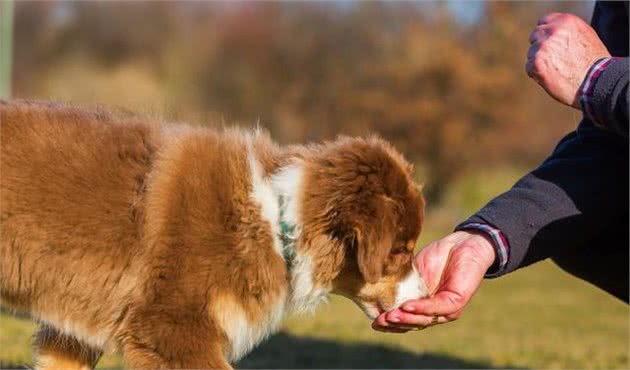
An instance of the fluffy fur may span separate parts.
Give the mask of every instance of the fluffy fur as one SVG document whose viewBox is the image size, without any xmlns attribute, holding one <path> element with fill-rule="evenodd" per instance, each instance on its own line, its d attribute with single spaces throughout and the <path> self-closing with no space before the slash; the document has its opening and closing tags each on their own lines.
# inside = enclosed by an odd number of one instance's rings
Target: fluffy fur
<svg viewBox="0 0 630 370">
<path fill-rule="evenodd" d="M 400 305 L 405 300 L 427 294 L 420 277 L 412 267 L 412 253 L 423 219 L 423 199 L 410 174 L 410 167 L 390 145 L 378 138 L 342 138 L 319 145 L 282 147 L 275 145 L 265 133 L 174 126 L 136 117 L 51 103 L 0 102 L 0 214 L 0 304 L 26 312 L 41 323 L 36 342 L 39 368 L 92 368 L 107 345 L 120 350 L 131 368 L 226 368 L 277 329 L 287 312 L 311 310 L 330 293 L 342 294 L 356 302 L 371 317 Z M 286 246 L 281 239 L 281 221 L 294 226 L 289 247 L 296 257 L 285 262 Z"/>
</svg>

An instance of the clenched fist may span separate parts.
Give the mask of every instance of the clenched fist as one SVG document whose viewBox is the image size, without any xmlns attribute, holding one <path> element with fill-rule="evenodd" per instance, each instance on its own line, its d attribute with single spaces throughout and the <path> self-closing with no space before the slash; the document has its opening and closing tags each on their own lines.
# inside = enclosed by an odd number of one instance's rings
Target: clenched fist
<svg viewBox="0 0 630 370">
<path fill-rule="evenodd" d="M 526 66 L 527 74 L 546 90 L 548 94 L 561 103 L 580 109 L 579 98 L 579 89 L 591 65 L 598 59 L 611 56 L 608 51 L 594 30 L 580 18 L 572 14 L 552 13 L 541 18 L 529 37 L 530 46 Z"/>
</svg>

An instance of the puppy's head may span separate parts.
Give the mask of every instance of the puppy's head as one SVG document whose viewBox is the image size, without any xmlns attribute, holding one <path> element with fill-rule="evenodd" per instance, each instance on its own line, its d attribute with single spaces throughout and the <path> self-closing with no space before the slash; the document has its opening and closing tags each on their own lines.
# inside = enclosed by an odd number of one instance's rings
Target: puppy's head
<svg viewBox="0 0 630 370">
<path fill-rule="evenodd" d="M 327 281 L 333 292 L 348 297 L 360 306 L 369 317 L 374 318 L 381 312 L 394 309 L 407 300 L 424 296 L 427 292 L 424 284 L 413 264 L 413 253 L 423 220 L 424 202 L 419 188 L 411 179 L 411 167 L 396 150 L 384 141 L 377 138 L 359 139 L 342 138 L 325 146 L 308 167 L 304 201 L 305 231 L 310 234 L 310 254 L 315 262 L 314 267 L 315 282 Z"/>
</svg>

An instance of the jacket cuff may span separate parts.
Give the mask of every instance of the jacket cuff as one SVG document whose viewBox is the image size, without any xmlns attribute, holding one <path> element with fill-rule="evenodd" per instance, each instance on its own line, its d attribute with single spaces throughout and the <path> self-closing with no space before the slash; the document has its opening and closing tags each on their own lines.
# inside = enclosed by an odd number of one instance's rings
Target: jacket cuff
<svg viewBox="0 0 630 370">
<path fill-rule="evenodd" d="M 496 255 L 495 263 L 489 268 L 485 275 L 486 278 L 498 277 L 504 273 L 509 260 L 509 243 L 501 231 L 497 228 L 488 224 L 471 222 L 458 225 L 455 231 L 472 230 L 482 232 L 488 236 L 492 240 Z"/>
<path fill-rule="evenodd" d="M 606 105 L 606 99 L 614 88 L 620 73 L 623 74 L 624 70 L 628 69 L 619 60 L 623 58 L 615 57 L 606 57 L 598 60 L 591 66 L 583 82 L 579 92 L 580 96 L 580 102 L 584 115 L 592 121 L 596 125 L 600 127 L 606 127 L 604 117 L 601 111 Z M 612 77 L 610 71 L 614 75 Z"/>
</svg>

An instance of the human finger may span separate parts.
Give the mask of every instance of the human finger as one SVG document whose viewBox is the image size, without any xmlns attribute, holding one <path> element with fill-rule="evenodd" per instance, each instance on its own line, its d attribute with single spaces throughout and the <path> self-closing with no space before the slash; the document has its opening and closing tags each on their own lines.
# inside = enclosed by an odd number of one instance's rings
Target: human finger
<svg viewBox="0 0 630 370">
<path fill-rule="evenodd" d="M 405 329 L 396 327 L 395 326 L 391 326 L 385 321 L 384 316 L 385 315 L 380 315 L 383 317 L 382 320 L 378 320 L 378 318 L 374 320 L 371 326 L 375 330 L 383 332 L 398 333 L 403 333 L 409 331 L 409 329 Z"/>
<path fill-rule="evenodd" d="M 402 328 L 417 327 L 423 328 L 438 324 L 442 324 L 454 320 L 452 320 L 445 316 L 436 315 L 432 315 L 414 314 L 403 311 L 398 311 L 396 312 L 392 312 L 388 314 L 387 319 L 391 326 Z"/>
<path fill-rule="evenodd" d="M 415 314 L 434 315 L 451 315 L 461 310 L 469 299 L 460 294 L 450 291 L 441 291 L 436 293 L 433 297 L 413 301 L 403 304 L 403 311 Z"/>
<path fill-rule="evenodd" d="M 529 35 L 528 40 L 530 44 L 532 44 L 536 42 L 541 42 L 548 38 L 548 37 L 550 33 L 550 27 L 547 25 L 540 25 L 536 27 L 535 27 Z"/>
<path fill-rule="evenodd" d="M 540 49 L 541 48 L 541 44 L 539 42 L 535 42 L 528 48 L 527 57 L 529 59 L 534 59 L 534 58 Z"/>
<path fill-rule="evenodd" d="M 562 13 L 555 12 L 553 13 L 549 13 L 538 19 L 537 24 L 537 25 L 541 25 L 546 24 L 553 22 L 553 20 L 563 15 L 562 14 Z"/>
<path fill-rule="evenodd" d="M 535 59 L 533 58 L 528 58 L 528 59 L 525 65 L 525 69 L 528 76 L 538 82 L 535 69 Z"/>
<path fill-rule="evenodd" d="M 411 330 L 412 329 L 403 329 L 395 327 L 373 327 L 373 329 L 380 332 L 389 333 L 395 333 L 400 334 L 405 333 Z"/>
</svg>

